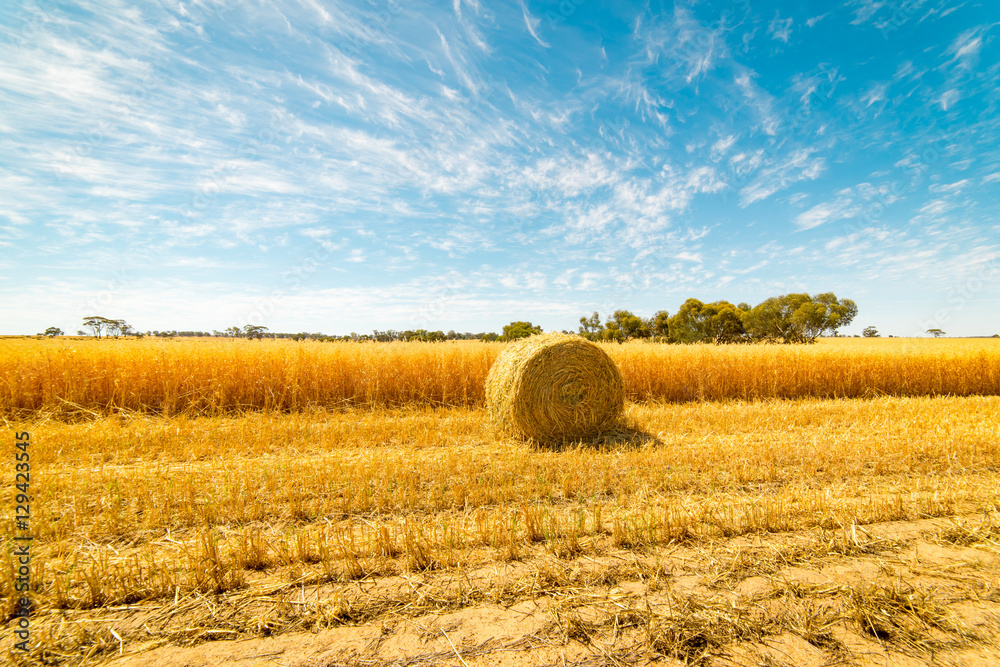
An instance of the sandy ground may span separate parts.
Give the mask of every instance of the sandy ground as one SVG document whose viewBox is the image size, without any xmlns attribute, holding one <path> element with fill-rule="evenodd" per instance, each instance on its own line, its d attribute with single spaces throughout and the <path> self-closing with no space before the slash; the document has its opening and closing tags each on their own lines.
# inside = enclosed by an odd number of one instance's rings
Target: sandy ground
<svg viewBox="0 0 1000 667">
<path fill-rule="evenodd" d="M 183 609 L 168 620 L 178 627 L 197 622 L 185 640 L 183 632 L 165 646 L 160 632 L 147 643 L 133 638 L 98 660 L 116 666 L 332 667 L 338 665 L 456 665 L 479 666 L 677 664 L 724 666 L 931 665 L 994 666 L 1000 664 L 1000 551 L 995 517 L 968 517 L 889 523 L 840 531 L 776 534 L 634 551 L 606 550 L 595 555 L 558 558 L 545 551 L 475 569 L 458 568 L 299 589 L 286 587 L 281 595 L 229 604 L 205 598 L 205 605 L 217 605 L 213 616 L 200 610 L 185 622 Z M 329 617 L 310 632 L 287 632 L 268 637 L 252 624 L 254 606 L 277 601 L 292 610 L 310 608 Z M 116 627 L 154 629 L 154 610 L 117 610 Z M 368 609 L 368 618 L 357 620 L 343 610 L 351 606 Z"/>
</svg>

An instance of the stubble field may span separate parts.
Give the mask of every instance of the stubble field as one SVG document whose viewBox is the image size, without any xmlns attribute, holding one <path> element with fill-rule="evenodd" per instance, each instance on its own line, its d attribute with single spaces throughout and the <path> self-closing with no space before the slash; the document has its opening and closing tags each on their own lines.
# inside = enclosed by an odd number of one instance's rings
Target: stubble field
<svg viewBox="0 0 1000 667">
<path fill-rule="evenodd" d="M 824 340 L 813 346 L 672 346 L 635 343 L 605 347 L 622 370 L 629 402 L 624 424 L 598 440 L 544 449 L 494 436 L 483 408 L 483 382 L 502 345 L 473 342 L 367 344 L 226 340 L 0 340 L 0 413 L 5 444 L 1 655 L 12 662 L 42 664 L 426 665 L 767 664 L 997 664 L 1000 649 L 1000 340 Z M 14 650 L 17 606 L 15 439 L 30 432 L 31 651 Z"/>
</svg>

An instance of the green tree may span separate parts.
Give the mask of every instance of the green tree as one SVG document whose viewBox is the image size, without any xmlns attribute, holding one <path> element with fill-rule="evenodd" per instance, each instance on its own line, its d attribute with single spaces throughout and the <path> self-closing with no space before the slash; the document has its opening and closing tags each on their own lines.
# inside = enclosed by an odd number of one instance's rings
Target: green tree
<svg viewBox="0 0 1000 667">
<path fill-rule="evenodd" d="M 65 333 L 60 328 L 56 327 L 49 327 L 43 332 L 42 336 L 43 335 L 51 337 L 61 336 Z"/>
<path fill-rule="evenodd" d="M 248 324 L 243 327 L 243 335 L 249 339 L 261 339 L 266 331 L 268 330 L 268 327 L 260 325 L 254 325 Z"/>
<path fill-rule="evenodd" d="M 625 340 L 633 338 L 644 338 L 649 336 L 649 331 L 645 322 L 641 318 L 626 310 L 616 310 L 612 316 L 605 325 L 605 329 L 609 328 L 614 324 L 617 330 L 621 332 L 621 338 Z"/>
<path fill-rule="evenodd" d="M 647 322 L 647 326 L 651 336 L 665 338 L 669 336 L 669 322 L 670 316 L 667 310 L 659 310 Z"/>
<path fill-rule="evenodd" d="M 617 322 L 612 319 L 608 319 L 605 324 L 599 335 L 599 340 L 608 341 L 612 341 L 620 343 L 625 340 L 625 336 Z"/>
<path fill-rule="evenodd" d="M 777 341 L 788 343 L 815 342 L 816 338 L 826 332 L 832 332 L 851 323 L 858 312 L 857 305 L 851 299 L 840 299 L 832 293 L 823 293 L 813 297 L 806 293 L 795 293 L 770 298 L 744 313 L 743 320 L 747 333 L 756 340 Z"/>
<path fill-rule="evenodd" d="M 927 333 L 931 335 L 936 338 L 943 336 L 946 332 L 939 328 L 927 329 Z"/>
<path fill-rule="evenodd" d="M 669 337 L 671 341 L 681 343 L 712 342 L 718 344 L 742 342 L 746 337 L 744 322 L 745 313 L 729 302 L 721 301 L 706 304 L 697 299 L 691 298 L 685 302 L 674 316 L 668 320 Z"/>
<path fill-rule="evenodd" d="M 828 331 L 834 332 L 841 327 L 846 326 L 853 320 L 857 313 L 857 306 L 852 300 L 848 299 L 839 300 L 833 293 L 823 293 L 800 305 L 792 314 L 792 322 L 805 342 L 815 342 L 816 338 Z"/>
<path fill-rule="evenodd" d="M 127 336 L 133 334 L 134 332 L 133 328 L 122 319 L 107 319 L 105 322 L 108 336 L 112 336 L 117 339 L 121 336 Z"/>
<path fill-rule="evenodd" d="M 744 322 L 745 312 L 727 301 L 718 301 L 705 305 L 703 311 L 705 318 L 704 324 L 705 330 L 705 340 L 720 344 L 729 344 L 745 342 L 747 338 Z"/>
<path fill-rule="evenodd" d="M 102 334 L 111 322 L 109 319 L 104 317 L 94 315 L 96 316 L 88 316 L 83 318 L 83 325 L 85 329 L 89 329 L 94 337 L 100 339 Z"/>
<path fill-rule="evenodd" d="M 533 335 L 540 334 L 542 331 L 541 327 L 535 326 L 529 322 L 517 321 L 504 326 L 503 331 L 502 340 L 507 341 L 523 338 Z"/>
<path fill-rule="evenodd" d="M 876 327 L 874 326 L 869 326 L 864 329 L 862 333 L 864 337 L 879 337 L 880 335 Z"/>
<path fill-rule="evenodd" d="M 579 331 L 582 337 L 592 340 L 599 340 L 603 326 L 601 323 L 599 313 L 595 310 L 590 318 L 585 317 L 581 317 Z"/>
<path fill-rule="evenodd" d="M 803 305 L 812 301 L 810 295 L 803 294 L 789 294 L 767 299 L 750 310 L 744 317 L 744 324 L 747 331 L 754 339 L 769 341 L 780 341 L 786 343 L 805 342 L 800 326 L 793 321 L 793 314 Z"/>
<path fill-rule="evenodd" d="M 705 304 L 696 298 L 688 298 L 675 315 L 668 320 L 669 335 L 671 342 L 682 343 L 692 343 L 701 341 L 704 337 L 704 318 L 703 311 Z"/>
</svg>

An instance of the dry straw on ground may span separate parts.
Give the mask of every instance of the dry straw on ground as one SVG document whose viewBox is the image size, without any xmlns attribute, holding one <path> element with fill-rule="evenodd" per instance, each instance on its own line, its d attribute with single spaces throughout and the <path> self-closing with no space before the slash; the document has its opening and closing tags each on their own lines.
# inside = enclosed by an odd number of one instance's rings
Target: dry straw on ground
<svg viewBox="0 0 1000 667">
<path fill-rule="evenodd" d="M 549 443 L 592 437 L 618 421 L 624 408 L 624 384 L 620 372 L 612 359 L 598 346 L 578 336 L 559 334 L 545 334 L 520 340 L 506 348 L 491 368 L 486 384 L 487 405 L 494 424 L 504 434 Z"/>
</svg>

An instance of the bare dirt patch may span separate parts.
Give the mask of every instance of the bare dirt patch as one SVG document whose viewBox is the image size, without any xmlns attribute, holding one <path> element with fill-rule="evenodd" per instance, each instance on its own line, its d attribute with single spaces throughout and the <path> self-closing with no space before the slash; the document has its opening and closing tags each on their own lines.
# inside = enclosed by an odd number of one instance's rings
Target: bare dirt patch
<svg viewBox="0 0 1000 667">
<path fill-rule="evenodd" d="M 629 551 L 609 548 L 599 555 L 557 558 L 541 550 L 514 562 L 467 569 L 461 567 L 313 587 L 289 588 L 259 605 L 261 629 L 281 608 L 312 605 L 334 625 L 259 637 L 242 622 L 238 631 L 227 631 L 227 619 L 254 606 L 254 601 L 216 596 L 165 619 L 153 610 L 93 610 L 86 615 L 132 630 L 118 657 L 113 649 L 103 654 L 108 665 L 206 665 L 314 667 L 348 666 L 464 665 L 468 666 L 668 664 L 711 665 L 1000 665 L 1000 553 L 988 530 L 975 535 L 974 527 L 983 517 L 967 517 L 886 523 L 838 531 L 807 531 Z M 154 637 L 144 643 L 136 630 L 157 614 L 162 617 Z M 368 612 L 351 618 L 350 601 L 367 604 Z M 968 529 L 956 546 L 956 525 Z"/>
</svg>

